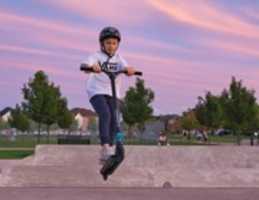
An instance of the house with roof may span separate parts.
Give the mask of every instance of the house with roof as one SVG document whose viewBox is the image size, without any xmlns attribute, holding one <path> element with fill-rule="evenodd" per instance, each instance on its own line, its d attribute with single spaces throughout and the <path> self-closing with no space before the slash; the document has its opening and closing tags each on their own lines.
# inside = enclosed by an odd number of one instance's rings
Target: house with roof
<svg viewBox="0 0 259 200">
<path fill-rule="evenodd" d="M 4 108 L 4 109 L 0 111 L 0 117 L 2 121 L 7 122 L 9 122 L 7 121 L 11 118 L 11 114 L 12 108 L 8 107 Z"/>
<path fill-rule="evenodd" d="M 74 117 L 78 124 L 78 127 L 81 132 L 86 132 L 89 126 L 89 124 L 91 121 L 92 120 L 97 120 L 97 115 L 96 113 L 89 109 L 82 108 L 76 107 L 78 108 L 73 108 L 71 111 L 74 116 Z"/>
<path fill-rule="evenodd" d="M 170 131 L 174 130 L 174 128 L 178 118 L 179 118 L 179 116 L 174 114 L 170 115 L 163 115 L 155 116 L 151 119 L 146 122 L 145 123 L 145 127 L 144 129 L 139 136 L 142 138 L 140 139 L 154 140 L 158 138 L 160 133 L 166 131 L 172 132 Z M 136 135 L 137 135 L 137 133 L 133 133 Z"/>
<path fill-rule="evenodd" d="M 156 117 L 159 121 L 163 122 L 164 126 L 164 130 L 167 131 L 173 132 L 177 130 L 178 126 L 178 122 L 180 118 L 180 116 L 175 114 L 168 114 L 166 115 L 161 115 Z"/>
</svg>

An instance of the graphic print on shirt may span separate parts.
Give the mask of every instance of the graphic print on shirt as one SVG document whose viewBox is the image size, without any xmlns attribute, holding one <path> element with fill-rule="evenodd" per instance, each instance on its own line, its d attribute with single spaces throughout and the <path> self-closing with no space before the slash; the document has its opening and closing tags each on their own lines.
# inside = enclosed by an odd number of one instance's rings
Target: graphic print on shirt
<svg viewBox="0 0 259 200">
<path fill-rule="evenodd" d="M 108 56 L 101 52 L 96 52 L 96 53 L 89 55 L 87 59 L 87 60 L 83 62 L 87 64 L 90 66 L 97 64 L 101 65 L 102 70 L 104 68 L 112 72 L 123 70 L 128 65 L 125 59 L 118 54 L 110 58 Z M 89 98 L 90 99 L 94 96 L 99 94 L 112 96 L 112 91 L 110 81 L 108 76 L 104 73 L 97 73 L 99 74 L 91 73 L 87 81 L 87 86 L 86 90 Z M 119 98 L 121 97 L 120 93 L 121 83 L 121 77 L 116 78 L 117 97 Z"/>
<path fill-rule="evenodd" d="M 101 64 L 100 60 L 99 63 L 102 69 L 106 71 L 113 72 L 119 71 L 122 67 L 121 63 L 113 62 L 106 61 Z"/>
</svg>

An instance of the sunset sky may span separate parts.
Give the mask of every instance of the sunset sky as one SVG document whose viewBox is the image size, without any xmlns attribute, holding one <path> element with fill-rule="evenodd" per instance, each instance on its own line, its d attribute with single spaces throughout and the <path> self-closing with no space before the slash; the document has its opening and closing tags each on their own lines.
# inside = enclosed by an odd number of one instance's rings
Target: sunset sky
<svg viewBox="0 0 259 200">
<path fill-rule="evenodd" d="M 99 31 L 104 27 L 110 25 L 118 27 L 122 34 L 123 39 L 120 48 L 120 52 L 130 65 L 144 72 L 144 78 L 147 86 L 154 90 L 156 97 L 154 104 L 156 114 L 179 113 L 196 104 L 198 96 L 203 95 L 209 90 L 217 94 L 229 85 L 232 75 L 242 80 L 247 87 L 258 90 L 259 86 L 259 0 L 130 0 L 126 1 L 118 0 L 103 1 L 99 0 L 0 0 L 0 110 L 8 106 L 14 107 L 16 103 L 22 103 L 21 88 L 37 70 L 44 70 L 48 75 L 50 80 L 60 86 L 63 95 L 67 97 L 70 108 L 77 107 L 91 108 L 85 91 L 87 76 L 79 71 L 79 65 L 89 54 L 99 50 L 98 37 Z M 124 93 L 129 85 L 133 85 L 135 80 L 125 77 L 123 89 Z M 259 97 L 259 90 L 255 95 Z"/>
</svg>

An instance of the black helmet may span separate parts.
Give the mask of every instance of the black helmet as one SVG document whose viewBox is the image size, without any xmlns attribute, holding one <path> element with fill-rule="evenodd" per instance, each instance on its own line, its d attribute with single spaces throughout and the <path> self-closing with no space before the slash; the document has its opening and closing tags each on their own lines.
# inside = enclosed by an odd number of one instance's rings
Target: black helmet
<svg viewBox="0 0 259 200">
<path fill-rule="evenodd" d="M 121 35 L 118 29 L 114 27 L 105 27 L 100 33 L 99 38 L 99 42 L 102 43 L 105 39 L 110 38 L 114 38 L 118 39 L 119 43 L 121 40 Z"/>
</svg>

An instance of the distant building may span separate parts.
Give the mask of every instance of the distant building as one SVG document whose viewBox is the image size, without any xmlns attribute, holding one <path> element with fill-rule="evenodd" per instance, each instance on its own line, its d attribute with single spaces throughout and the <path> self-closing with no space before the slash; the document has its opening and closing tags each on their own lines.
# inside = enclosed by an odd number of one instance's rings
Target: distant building
<svg viewBox="0 0 259 200">
<path fill-rule="evenodd" d="M 8 107 L 4 108 L 1 112 L 0 110 L 0 117 L 4 122 L 8 122 L 8 118 L 9 120 L 11 118 L 11 114 L 12 108 Z"/>
<path fill-rule="evenodd" d="M 178 115 L 174 114 L 170 114 L 166 115 L 162 115 L 155 117 L 158 119 L 163 122 L 164 126 L 164 129 L 165 131 L 176 132 L 178 129 L 179 122 L 178 124 L 180 117 Z"/>
<path fill-rule="evenodd" d="M 146 139 L 157 140 L 157 138 L 158 138 L 161 131 L 165 131 L 164 130 L 165 125 L 163 121 L 159 120 L 150 120 L 145 123 L 145 127 L 144 131 L 140 134 L 141 139 Z"/>
<path fill-rule="evenodd" d="M 78 127 L 80 131 L 85 132 L 87 131 L 89 124 L 89 122 L 93 119 L 97 120 L 97 114 L 91 110 L 83 108 L 74 108 L 70 111 L 73 113 L 75 119 L 78 123 Z"/>
</svg>

